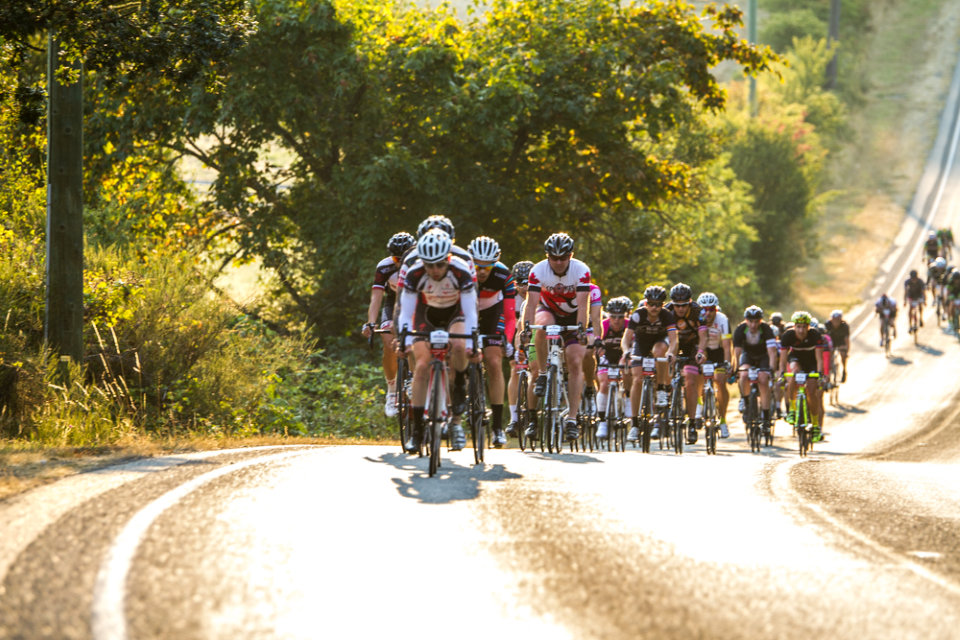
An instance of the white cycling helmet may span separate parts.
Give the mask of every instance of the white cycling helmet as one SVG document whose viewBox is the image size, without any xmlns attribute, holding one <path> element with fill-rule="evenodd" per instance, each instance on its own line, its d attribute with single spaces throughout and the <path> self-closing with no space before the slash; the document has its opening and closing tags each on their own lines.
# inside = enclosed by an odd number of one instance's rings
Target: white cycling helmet
<svg viewBox="0 0 960 640">
<path fill-rule="evenodd" d="M 833 319 L 837 319 L 842 318 L 842 310 L 838 309 L 836 309 L 831 312 L 831 318 Z"/>
<path fill-rule="evenodd" d="M 431 264 L 445 261 L 451 250 L 452 243 L 449 235 L 440 229 L 431 229 L 423 234 L 417 242 L 418 257 L 422 262 Z"/>
<path fill-rule="evenodd" d="M 501 255 L 501 251 L 497 242 L 491 238 L 486 236 L 479 236 L 470 242 L 468 249 L 474 261 L 484 263 L 492 263 L 498 261 Z"/>
<path fill-rule="evenodd" d="M 719 301 L 716 295 L 710 292 L 704 292 L 698 297 L 697 302 L 701 307 L 714 306 L 719 306 Z"/>
<path fill-rule="evenodd" d="M 947 265 L 946 261 L 944 257 L 938 257 L 934 262 L 934 266 L 941 269 L 945 268 Z"/>
</svg>

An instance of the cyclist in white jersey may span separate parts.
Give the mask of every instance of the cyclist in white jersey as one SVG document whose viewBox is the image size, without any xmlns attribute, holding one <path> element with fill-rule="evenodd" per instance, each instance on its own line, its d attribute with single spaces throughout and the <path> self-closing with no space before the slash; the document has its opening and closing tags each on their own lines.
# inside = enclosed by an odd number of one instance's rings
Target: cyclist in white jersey
<svg viewBox="0 0 960 640">
<path fill-rule="evenodd" d="M 729 432 L 726 420 L 726 416 L 730 395 L 726 384 L 728 373 L 726 366 L 731 360 L 732 335 L 727 316 L 720 310 L 718 297 L 714 294 L 709 292 L 704 292 L 699 297 L 697 301 L 702 310 L 701 322 L 707 327 L 706 354 L 706 361 L 716 365 L 715 376 L 715 386 L 717 397 L 717 410 L 720 422 L 721 438 L 729 438 Z M 703 386 L 702 376 L 698 387 L 702 390 Z M 698 413 L 702 410 L 698 408 Z"/>
<path fill-rule="evenodd" d="M 588 324 L 590 284 L 591 280 L 589 266 L 573 258 L 574 240 L 567 233 L 557 233 L 550 236 L 544 244 L 547 258 L 534 266 L 530 273 L 526 307 L 524 313 L 524 326 L 557 324 L 567 326 L 578 325 L 585 330 Z M 578 416 L 584 379 L 582 366 L 585 353 L 586 334 L 568 330 L 562 335 L 568 374 L 569 413 L 564 426 L 565 438 L 573 440 L 579 437 Z M 537 398 L 545 393 L 546 377 L 547 338 L 544 330 L 537 330 L 535 342 L 539 373 L 529 393 L 530 422 L 526 431 L 527 438 L 537 438 Z"/>
<path fill-rule="evenodd" d="M 448 235 L 438 228 L 425 233 L 418 241 L 419 258 L 409 269 L 401 297 L 401 309 L 398 325 L 401 332 L 404 328 L 419 332 L 427 332 L 439 329 L 458 334 L 473 333 L 478 327 L 478 301 L 476 281 L 465 262 L 450 254 L 451 241 Z M 408 452 L 418 451 L 423 432 L 423 416 L 432 357 L 428 343 L 424 339 L 408 336 L 405 343 L 399 346 L 406 354 L 412 351 L 417 363 L 413 379 L 411 404 L 415 422 L 412 436 L 404 446 Z M 450 365 L 456 371 L 465 371 L 468 364 L 468 352 L 476 349 L 472 339 L 458 339 L 450 338 Z M 458 450 L 465 446 L 465 435 L 460 425 L 454 424 L 451 428 L 451 449 Z"/>
</svg>

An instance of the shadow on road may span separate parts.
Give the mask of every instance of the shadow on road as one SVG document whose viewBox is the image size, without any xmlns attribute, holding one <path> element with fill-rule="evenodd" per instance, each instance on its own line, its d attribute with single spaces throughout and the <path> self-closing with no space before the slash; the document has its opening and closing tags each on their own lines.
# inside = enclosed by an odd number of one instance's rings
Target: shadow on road
<svg viewBox="0 0 960 640">
<path fill-rule="evenodd" d="M 917 349 L 927 354 L 935 356 L 939 356 L 943 355 L 944 351 L 922 344 L 918 344 Z"/>
<path fill-rule="evenodd" d="M 368 461 L 381 464 L 387 464 L 399 470 L 410 472 L 407 477 L 396 477 L 392 479 L 399 494 L 403 497 L 412 498 L 427 504 L 444 504 L 458 501 L 475 499 L 480 496 L 482 482 L 493 482 L 522 478 L 522 475 L 508 471 L 503 464 L 472 465 L 466 466 L 457 464 L 446 456 L 441 456 L 441 466 L 436 476 L 432 478 L 428 475 L 428 457 L 421 458 L 398 453 L 386 453 L 377 458 L 365 457 Z"/>
<path fill-rule="evenodd" d="M 839 402 L 830 406 L 830 409 L 827 410 L 826 415 L 832 418 L 842 418 L 852 414 L 863 414 L 867 412 L 867 410 L 853 405 L 849 405 Z"/>
<path fill-rule="evenodd" d="M 901 356 L 896 356 L 888 359 L 889 363 L 894 365 L 901 366 L 912 364 L 912 361 L 906 359 Z"/>
<path fill-rule="evenodd" d="M 567 463 L 581 464 L 598 463 L 603 463 L 603 460 L 597 458 L 592 456 L 581 453 L 575 453 L 569 452 L 554 454 L 536 451 L 530 451 L 527 455 L 534 458 L 544 460 L 549 460 Z"/>
</svg>

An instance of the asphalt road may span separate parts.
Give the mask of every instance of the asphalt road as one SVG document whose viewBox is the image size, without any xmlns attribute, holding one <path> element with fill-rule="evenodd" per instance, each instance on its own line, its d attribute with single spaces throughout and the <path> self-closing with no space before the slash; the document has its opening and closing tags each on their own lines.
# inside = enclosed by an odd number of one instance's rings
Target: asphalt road
<svg viewBox="0 0 960 640">
<path fill-rule="evenodd" d="M 272 447 L 147 460 L 76 476 L 0 503 L 0 638 L 126 639 L 411 637 L 520 638 L 960 638 L 960 411 L 956 336 L 938 327 L 929 310 L 916 346 L 902 319 L 892 358 L 883 355 L 867 304 L 853 316 L 857 332 L 849 382 L 842 386 L 840 404 L 828 408 L 827 439 L 804 461 L 782 422 L 774 446 L 752 455 L 738 426 L 709 458 L 699 443 L 679 457 L 667 451 L 546 455 L 512 450 L 489 451 L 485 467 L 473 466 L 471 451 L 444 454 L 441 477 L 427 478 L 425 462 L 388 447 Z M 929 168 L 896 244 L 870 293 L 900 291 L 904 271 L 919 264 L 916 247 L 928 224 L 960 222 L 957 107 L 960 78 L 955 78 Z"/>
</svg>

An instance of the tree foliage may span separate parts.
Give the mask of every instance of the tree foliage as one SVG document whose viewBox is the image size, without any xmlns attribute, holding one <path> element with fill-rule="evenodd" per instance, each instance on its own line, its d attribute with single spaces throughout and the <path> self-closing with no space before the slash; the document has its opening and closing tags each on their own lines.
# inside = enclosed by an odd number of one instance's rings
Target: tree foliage
<svg viewBox="0 0 960 640">
<path fill-rule="evenodd" d="M 748 46 L 735 35 L 742 18 L 737 8 L 708 9 L 705 16 L 716 28 L 709 33 L 689 6 L 674 1 L 624 5 L 612 0 L 495 1 L 483 16 L 461 22 L 444 6 L 432 11 L 398 2 L 259 0 L 252 7 L 260 29 L 234 57 L 222 90 L 188 89 L 162 78 L 131 78 L 104 103 L 117 153 L 142 140 L 197 159 L 217 172 L 208 209 L 208 239 L 217 239 L 226 259 L 258 258 L 277 275 L 276 285 L 303 318 L 329 337 L 351 326 L 368 288 L 369 271 L 388 237 L 400 229 L 412 230 L 424 216 L 441 212 L 455 220 L 461 242 L 481 233 L 497 237 L 508 261 L 538 255 L 545 235 L 564 228 L 591 245 L 592 239 L 624 226 L 634 231 L 590 258 L 613 264 L 658 242 L 669 244 L 673 232 L 693 224 L 678 204 L 698 193 L 698 168 L 718 153 L 709 136 L 697 131 L 704 112 L 722 109 L 726 95 L 709 71 L 716 62 L 732 58 L 754 73 L 769 67 L 770 50 Z M 615 280 L 617 286 L 639 287 L 634 280 Z"/>
</svg>

